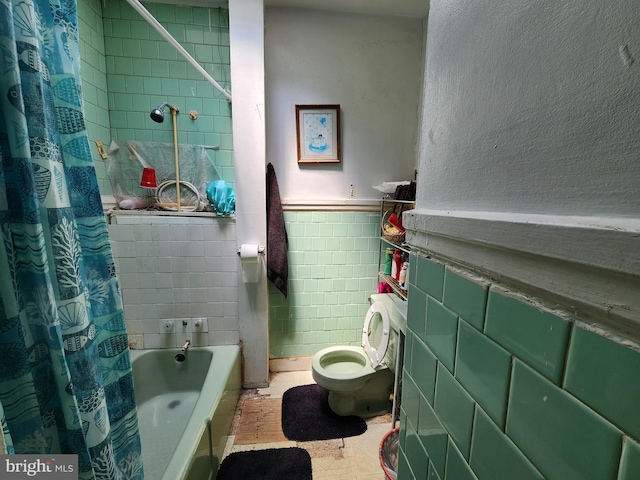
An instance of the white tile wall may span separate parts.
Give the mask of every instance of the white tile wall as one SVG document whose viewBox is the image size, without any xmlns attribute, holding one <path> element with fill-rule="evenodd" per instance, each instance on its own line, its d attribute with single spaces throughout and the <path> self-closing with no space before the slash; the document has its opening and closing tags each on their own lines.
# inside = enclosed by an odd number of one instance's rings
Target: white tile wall
<svg viewBox="0 0 640 480">
<path fill-rule="evenodd" d="M 119 280 L 122 292 L 128 332 L 136 348 L 171 348 L 182 345 L 188 337 L 194 346 L 236 344 L 240 341 L 239 329 L 237 284 L 240 264 L 237 254 L 236 227 L 234 218 L 192 217 L 116 214 L 110 217 L 109 231 Z M 203 328 L 198 329 L 192 324 L 195 317 L 204 319 Z M 172 320 L 175 326 L 168 331 L 161 327 L 165 320 Z M 187 320 L 188 326 L 182 327 L 182 319 Z"/>
</svg>

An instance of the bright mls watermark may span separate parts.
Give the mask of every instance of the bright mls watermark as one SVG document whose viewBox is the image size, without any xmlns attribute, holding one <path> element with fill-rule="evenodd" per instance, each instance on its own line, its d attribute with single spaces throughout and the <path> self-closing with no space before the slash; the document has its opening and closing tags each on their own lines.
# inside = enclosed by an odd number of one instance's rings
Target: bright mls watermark
<svg viewBox="0 0 640 480">
<path fill-rule="evenodd" d="M 0 479 L 5 480 L 34 479 L 63 480 L 77 480 L 78 472 L 78 458 L 76 454 L 33 455 L 8 455 L 4 454 L 0 456 Z"/>
</svg>

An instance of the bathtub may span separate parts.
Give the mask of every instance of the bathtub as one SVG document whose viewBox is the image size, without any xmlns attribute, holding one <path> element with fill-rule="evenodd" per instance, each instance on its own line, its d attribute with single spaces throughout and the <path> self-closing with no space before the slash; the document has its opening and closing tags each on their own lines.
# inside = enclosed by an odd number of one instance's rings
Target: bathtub
<svg viewBox="0 0 640 480">
<path fill-rule="evenodd" d="M 145 474 L 145 478 L 153 480 L 206 480 L 215 478 L 223 453 L 241 389 L 240 352 L 238 346 L 217 346 L 213 347 L 193 347 L 188 349 L 184 362 L 178 363 L 174 357 L 180 350 L 131 350 L 131 356 Z"/>
</svg>

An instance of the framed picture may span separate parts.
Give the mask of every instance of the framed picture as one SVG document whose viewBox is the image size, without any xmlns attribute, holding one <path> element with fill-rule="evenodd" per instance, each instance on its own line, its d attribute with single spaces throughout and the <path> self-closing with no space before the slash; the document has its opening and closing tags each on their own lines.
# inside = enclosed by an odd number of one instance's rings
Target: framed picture
<svg viewBox="0 0 640 480">
<path fill-rule="evenodd" d="M 340 105 L 296 105 L 296 121 L 297 143 L 298 163 L 337 163 L 341 162 L 340 141 Z"/>
</svg>

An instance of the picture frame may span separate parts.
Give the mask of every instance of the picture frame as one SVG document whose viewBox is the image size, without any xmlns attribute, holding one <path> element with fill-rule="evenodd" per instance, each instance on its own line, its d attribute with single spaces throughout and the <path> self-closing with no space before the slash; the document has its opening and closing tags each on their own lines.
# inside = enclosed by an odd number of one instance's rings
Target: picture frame
<svg viewBox="0 0 640 480">
<path fill-rule="evenodd" d="M 296 122 L 297 144 L 298 163 L 341 163 L 340 138 L 340 105 L 296 105 Z"/>
</svg>

